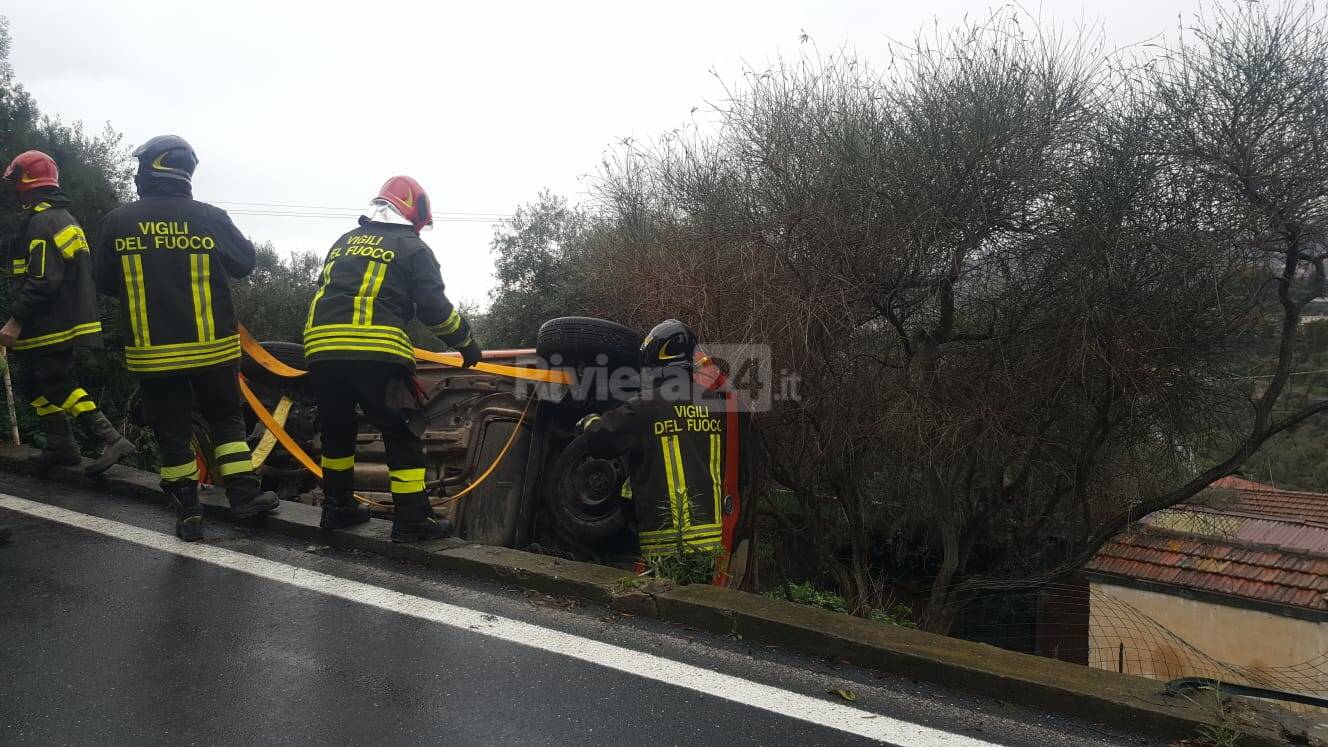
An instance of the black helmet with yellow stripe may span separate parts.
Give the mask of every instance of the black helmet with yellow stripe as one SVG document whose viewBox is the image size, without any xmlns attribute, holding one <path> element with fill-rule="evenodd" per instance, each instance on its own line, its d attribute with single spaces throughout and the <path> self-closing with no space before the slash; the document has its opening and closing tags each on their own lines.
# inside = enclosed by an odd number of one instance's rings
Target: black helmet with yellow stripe
<svg viewBox="0 0 1328 747">
<path fill-rule="evenodd" d="M 691 368 L 697 345 L 696 337 L 690 328 L 682 322 L 675 319 L 670 319 L 657 324 L 645 338 L 640 348 L 640 362 L 643 369 L 670 366 L 679 366 Z"/>
<path fill-rule="evenodd" d="M 181 137 L 174 135 L 160 135 L 150 139 L 134 150 L 132 154 L 139 162 L 138 178 L 169 179 L 190 182 L 198 162 L 197 156 L 191 145 Z"/>
</svg>

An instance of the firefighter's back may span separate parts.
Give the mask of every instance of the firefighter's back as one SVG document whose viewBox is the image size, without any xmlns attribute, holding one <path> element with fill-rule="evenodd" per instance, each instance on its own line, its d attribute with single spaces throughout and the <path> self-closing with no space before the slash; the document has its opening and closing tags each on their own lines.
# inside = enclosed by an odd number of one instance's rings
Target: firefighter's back
<svg viewBox="0 0 1328 747">
<path fill-rule="evenodd" d="M 116 284 L 111 290 L 121 297 L 125 330 L 130 334 L 126 346 L 126 365 L 132 373 L 151 376 L 190 370 L 202 370 L 232 363 L 240 357 L 237 325 L 230 291 L 231 276 L 246 276 L 255 263 L 252 245 L 237 231 L 223 210 L 184 196 L 151 195 L 113 211 L 104 219 L 99 246 L 99 280 Z"/>
</svg>

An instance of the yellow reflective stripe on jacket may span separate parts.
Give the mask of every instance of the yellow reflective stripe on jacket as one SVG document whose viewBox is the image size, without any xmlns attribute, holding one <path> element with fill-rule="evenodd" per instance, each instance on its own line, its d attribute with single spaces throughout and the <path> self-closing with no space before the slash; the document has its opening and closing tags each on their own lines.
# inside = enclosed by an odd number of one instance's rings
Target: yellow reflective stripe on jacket
<svg viewBox="0 0 1328 747">
<path fill-rule="evenodd" d="M 47 243 L 44 239 L 35 239 L 30 242 L 28 249 L 29 255 L 29 264 L 25 273 L 31 277 L 40 278 L 45 278 L 45 250 Z M 34 261 L 38 264 L 33 265 L 32 255 L 35 253 L 38 259 Z"/>
<path fill-rule="evenodd" d="M 411 468 L 407 469 L 390 470 L 391 493 L 398 494 L 416 493 L 425 490 L 425 484 L 426 468 Z"/>
<path fill-rule="evenodd" d="M 339 471 L 347 471 L 353 469 L 355 464 L 355 456 L 341 457 L 333 458 L 325 455 L 320 458 L 320 466 L 326 470 Z"/>
<path fill-rule="evenodd" d="M 72 259 L 77 252 L 89 252 L 89 246 L 83 231 L 78 225 L 70 225 L 56 233 L 53 238 L 62 258 L 66 260 Z"/>
<path fill-rule="evenodd" d="M 211 341 L 215 339 L 215 322 L 213 314 L 210 277 L 210 256 L 203 254 L 193 254 L 190 258 L 191 283 L 193 307 L 199 342 Z"/>
<path fill-rule="evenodd" d="M 27 264 L 28 264 L 26 259 L 14 259 L 12 262 L 12 275 L 19 276 L 26 274 Z"/>
<path fill-rule="evenodd" d="M 324 352 L 349 351 L 385 353 L 414 360 L 414 353 L 408 337 L 403 331 L 395 327 L 376 325 L 362 326 L 343 324 L 321 325 L 306 329 L 304 337 L 306 356 Z"/>
<path fill-rule="evenodd" d="M 335 260 L 326 262 L 323 270 L 320 284 L 311 302 L 305 325 L 306 331 L 313 327 L 315 315 L 318 304 L 321 300 L 330 281 Z"/>
<path fill-rule="evenodd" d="M 48 202 L 41 202 L 32 208 L 34 213 L 39 213 L 51 208 L 53 206 Z"/>
<path fill-rule="evenodd" d="M 127 369 L 134 372 L 171 371 L 213 365 L 238 359 L 241 353 L 238 334 L 218 340 L 205 342 L 179 343 L 167 345 L 144 347 L 125 347 Z"/>
<path fill-rule="evenodd" d="M 147 305 L 143 266 L 141 255 L 127 255 L 121 257 L 125 282 L 127 310 L 133 335 L 134 347 L 145 348 L 151 345 L 151 340 L 147 310 Z"/>
<path fill-rule="evenodd" d="M 690 512 L 685 473 L 682 462 L 679 437 L 675 435 L 660 437 L 665 467 L 666 480 L 669 493 L 668 502 L 673 527 L 684 528 L 689 524 Z"/>
<path fill-rule="evenodd" d="M 40 396 L 30 403 L 38 416 L 43 416 L 50 415 L 61 412 L 61 408 L 51 403 L 43 396 Z"/>
<path fill-rule="evenodd" d="M 192 461 L 185 464 L 174 466 L 163 466 L 160 470 L 160 477 L 164 480 L 178 480 L 190 478 L 196 479 L 198 475 L 198 468 L 196 462 Z"/>
<path fill-rule="evenodd" d="M 86 399 L 77 403 L 71 407 L 66 409 L 67 413 L 73 417 L 77 417 L 88 412 L 96 411 L 97 407 L 94 401 L 90 399 Z"/>
<path fill-rule="evenodd" d="M 722 514 L 723 487 L 722 468 L 722 440 L 719 434 L 711 434 L 709 439 L 710 443 L 710 457 L 709 464 L 710 478 L 713 486 L 714 510 L 712 517 L 715 521 L 719 521 Z"/>
<path fill-rule="evenodd" d="M 373 317 L 373 305 L 387 273 L 388 265 L 382 262 L 371 261 L 366 268 L 359 291 L 353 300 L 352 325 L 372 325 Z"/>
<path fill-rule="evenodd" d="M 458 311 L 454 308 L 446 320 L 430 327 L 431 332 L 432 332 L 440 337 L 444 337 L 455 333 L 459 330 L 462 320 Z"/>
<path fill-rule="evenodd" d="M 36 337 L 17 340 L 14 346 L 14 350 L 25 350 L 67 342 L 81 336 L 101 333 L 101 322 L 91 322 L 78 325 L 69 329 Z"/>
</svg>

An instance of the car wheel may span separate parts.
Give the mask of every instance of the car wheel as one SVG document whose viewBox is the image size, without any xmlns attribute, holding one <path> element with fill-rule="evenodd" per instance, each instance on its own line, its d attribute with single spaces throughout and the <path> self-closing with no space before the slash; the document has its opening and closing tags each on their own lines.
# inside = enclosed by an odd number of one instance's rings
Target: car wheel
<svg viewBox="0 0 1328 747">
<path fill-rule="evenodd" d="M 626 469 L 618 458 L 607 459 L 590 454 L 585 438 L 577 438 L 570 443 L 558 458 L 554 466 L 552 486 L 549 495 L 550 508 L 560 528 L 575 538 L 585 541 L 595 541 L 607 539 L 626 530 L 628 505 L 622 498 L 621 491 L 626 475 Z"/>
<path fill-rule="evenodd" d="M 264 341 L 259 344 L 275 358 L 279 361 L 287 365 L 300 370 L 307 370 L 304 354 L 304 346 L 300 343 L 281 341 Z M 269 372 L 255 360 L 246 353 L 242 356 L 240 367 L 241 372 L 247 379 L 277 382 L 290 381 Z"/>
<path fill-rule="evenodd" d="M 538 331 L 535 350 L 544 359 L 553 363 L 556 355 L 560 360 L 557 364 L 599 364 L 598 356 L 604 356 L 610 365 L 636 367 L 643 335 L 623 325 L 602 319 L 586 317 L 560 317 L 545 322 Z"/>
</svg>

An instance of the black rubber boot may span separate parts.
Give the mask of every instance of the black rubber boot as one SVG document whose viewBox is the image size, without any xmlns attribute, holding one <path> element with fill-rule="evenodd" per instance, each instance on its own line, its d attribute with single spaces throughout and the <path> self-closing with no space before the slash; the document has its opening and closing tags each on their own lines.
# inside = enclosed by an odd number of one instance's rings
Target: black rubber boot
<svg viewBox="0 0 1328 747">
<path fill-rule="evenodd" d="M 41 416 L 40 421 L 46 436 L 46 445 L 42 452 L 32 461 L 33 474 L 42 475 L 54 466 L 78 466 L 82 460 L 66 413 L 61 411 L 48 415 Z"/>
<path fill-rule="evenodd" d="M 362 524 L 370 520 L 371 514 L 368 507 L 360 505 L 353 496 L 353 470 L 325 470 L 322 485 L 324 497 L 320 527 L 324 530 L 334 530 Z"/>
<path fill-rule="evenodd" d="M 251 518 L 258 515 L 276 510 L 281 502 L 272 491 L 262 491 L 257 475 L 244 473 L 226 479 L 226 492 L 232 517 L 239 520 Z"/>
<path fill-rule="evenodd" d="M 203 517 L 202 507 L 199 499 L 197 482 L 181 482 L 161 483 L 161 488 L 170 498 L 176 508 L 177 518 L 175 533 L 181 539 L 187 542 L 201 541 L 204 537 L 202 525 Z"/>
<path fill-rule="evenodd" d="M 99 409 L 79 416 L 79 421 L 87 431 L 104 444 L 104 448 L 101 454 L 83 469 L 86 475 L 101 475 L 122 458 L 133 454 L 136 450 L 135 445 L 123 436 Z"/>
<path fill-rule="evenodd" d="M 12 530 L 8 527 L 0 526 L 0 544 L 3 544 L 12 538 Z"/>
<path fill-rule="evenodd" d="M 394 496 L 393 524 L 391 538 L 393 542 L 403 543 L 445 538 L 451 534 L 451 524 L 448 519 L 436 516 L 428 501 L 427 494 L 422 492 Z"/>
</svg>

